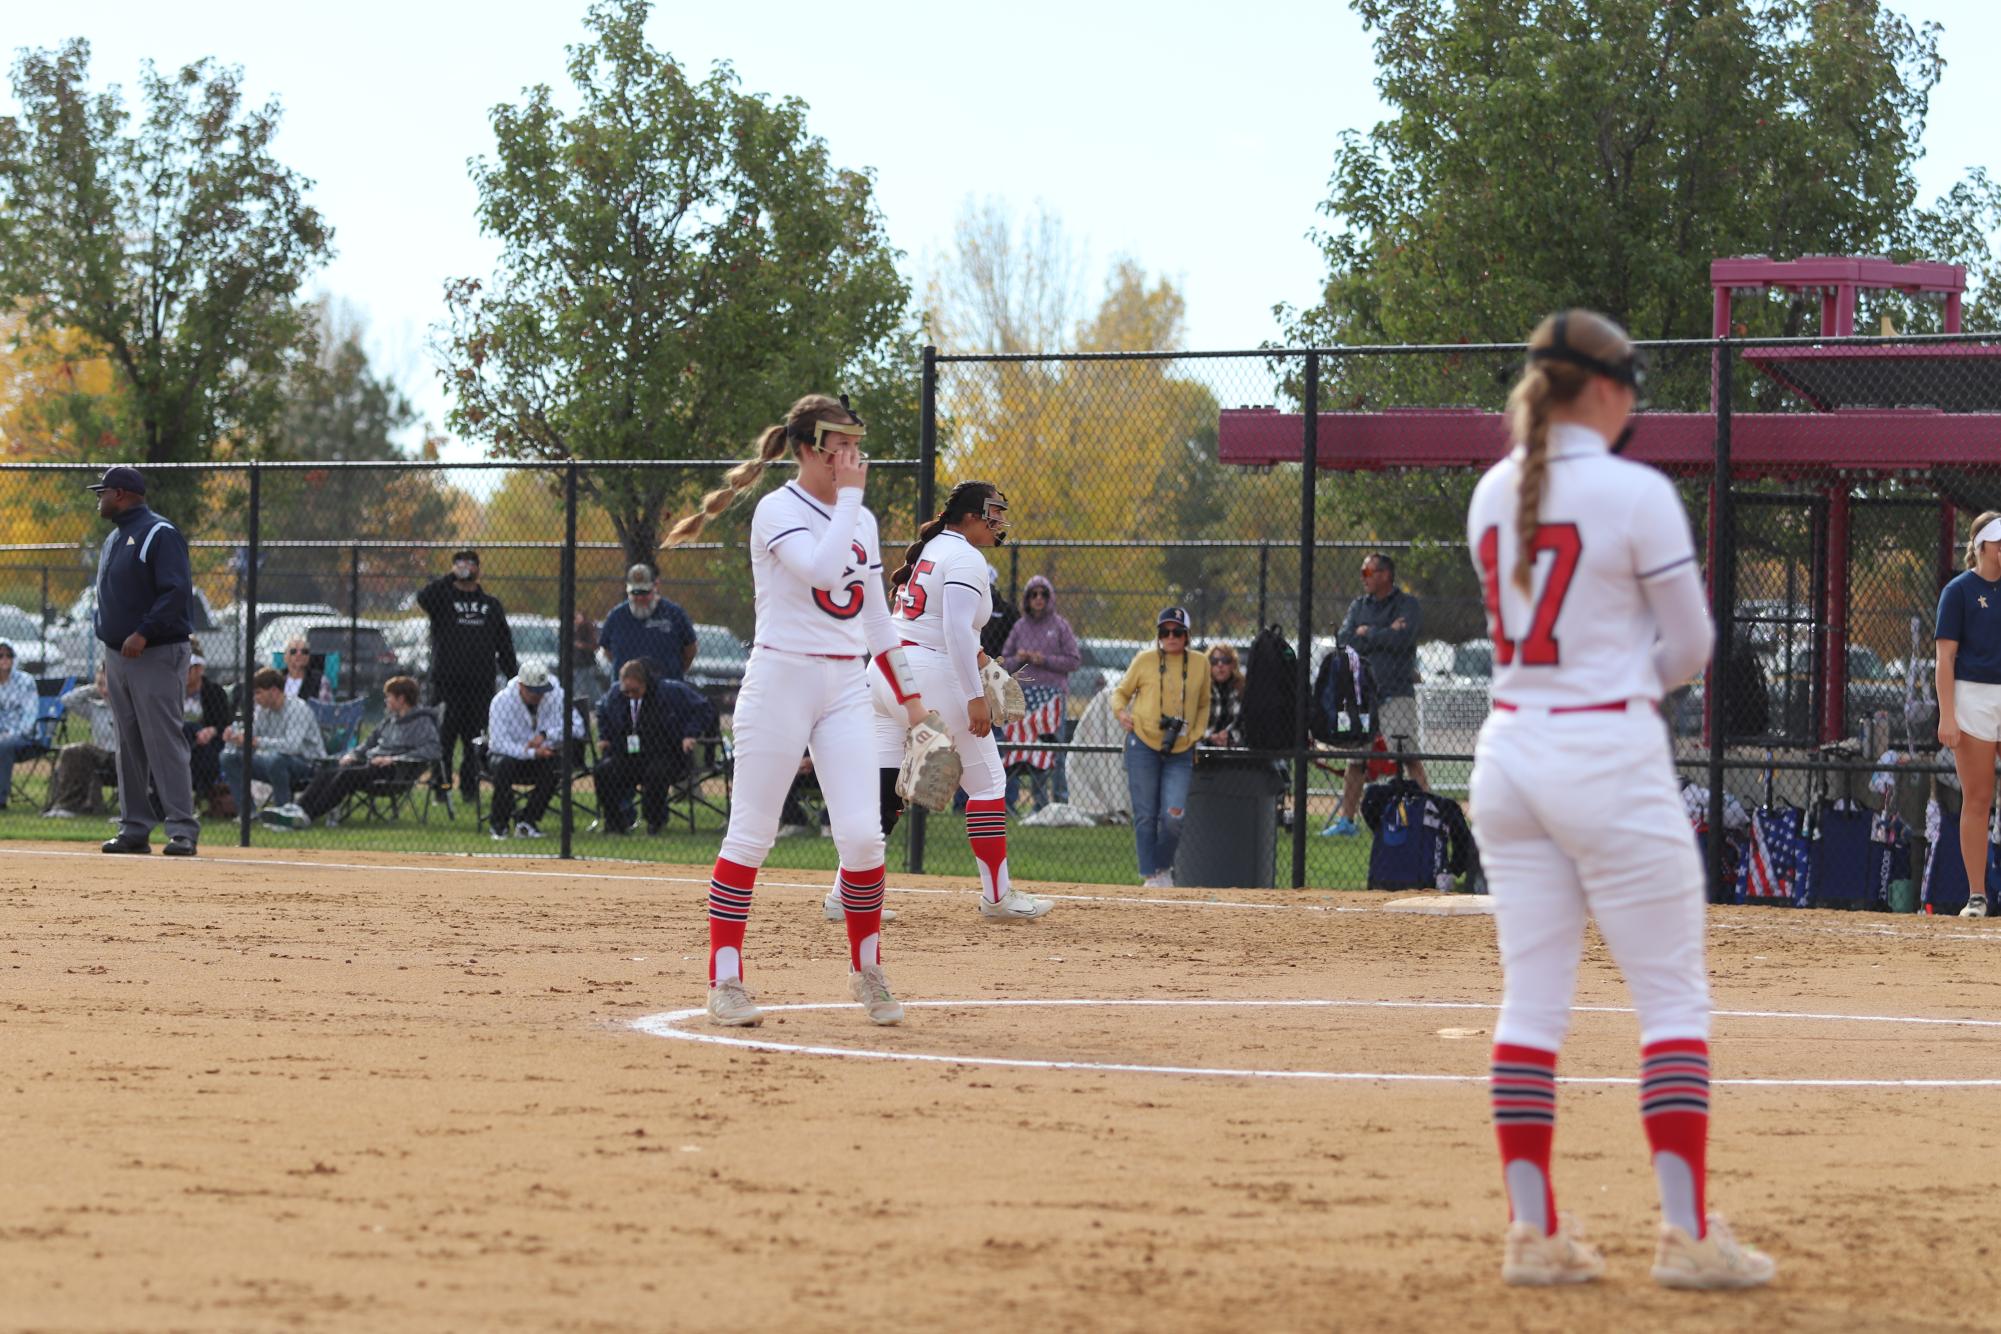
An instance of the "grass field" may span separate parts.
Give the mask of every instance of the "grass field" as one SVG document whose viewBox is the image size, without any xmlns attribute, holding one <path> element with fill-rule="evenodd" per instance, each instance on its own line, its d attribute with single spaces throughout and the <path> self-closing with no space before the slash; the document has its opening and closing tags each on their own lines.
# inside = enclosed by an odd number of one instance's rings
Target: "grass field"
<svg viewBox="0 0 2001 1334">
<path fill-rule="evenodd" d="M 543 823 L 544 840 L 495 842 L 458 802 L 451 814 L 434 802 L 427 822 L 410 818 L 391 823 L 359 822 L 290 833 L 253 824 L 252 846 L 260 848 L 557 856 L 559 823 L 553 809 Z M 1010 862 L 1016 876 L 1055 882 L 1103 884 L 1138 883 L 1131 830 L 1121 825 L 1079 829 L 1042 829 L 1014 823 L 1009 828 Z M 576 857 L 690 864 L 713 860 L 723 831 L 722 817 L 700 811 L 693 833 L 683 818 L 659 837 L 613 836 L 588 830 L 592 815 L 577 810 L 572 852 Z M 46 790 L 45 768 L 20 774 L 10 806 L 0 813 L 0 840 L 102 841 L 112 828 L 102 816 L 59 821 L 40 817 Z M 1308 838 L 1307 885 L 1319 889 L 1364 889 L 1370 841 L 1365 833 L 1349 839 Z M 958 817 L 941 815 L 929 817 L 924 870 L 929 874 L 973 876 L 974 866 Z M 766 864 L 777 868 L 834 870 L 837 855 L 831 838 L 802 836 L 780 839 Z M 1279 830 L 1275 863 L 1281 885 L 1290 882 L 1291 832 Z M 210 847 L 236 846 L 239 832 L 233 823 L 205 829 L 203 842 Z M 899 872 L 908 868 L 908 841 L 900 829 L 890 842 L 889 868 Z M 1311 807 L 1315 835 L 1330 808 L 1324 799 Z M 581 802 L 592 792 L 587 780 L 574 789 Z"/>
</svg>

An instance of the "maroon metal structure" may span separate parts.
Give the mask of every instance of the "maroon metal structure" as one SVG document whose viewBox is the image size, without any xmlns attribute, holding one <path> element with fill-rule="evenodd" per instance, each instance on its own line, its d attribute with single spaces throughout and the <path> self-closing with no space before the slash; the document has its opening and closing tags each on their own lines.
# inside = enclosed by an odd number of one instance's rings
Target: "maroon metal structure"
<svg viewBox="0 0 2001 1334">
<path fill-rule="evenodd" d="M 1810 479 L 1823 488 L 1827 507 L 1820 739 L 1833 740 L 1844 732 L 1850 563 L 1850 491 L 1841 474 L 1910 474 L 1939 493 L 1939 582 L 1953 573 L 1955 505 L 1970 504 L 1962 471 L 2001 460 L 2001 343 L 1747 347 L 1739 355 L 1802 400 L 1809 412 L 1735 412 L 1731 418 L 1731 471 L 1734 479 Z M 1898 264 L 1882 258 L 1818 256 L 1786 261 L 1744 256 L 1711 262 L 1715 337 L 1732 335 L 1735 299 L 1777 289 L 1819 297 L 1822 338 L 1853 336 L 1860 291 L 1884 290 L 1941 298 L 1945 332 L 1959 334 L 1965 281 L 1964 266 L 1926 262 Z M 1319 413 L 1316 455 L 1320 468 L 1337 471 L 1486 467 L 1507 444 L 1503 417 L 1480 409 L 1395 409 Z M 1710 510 L 1714 517 L 1717 415 L 1708 413 L 1649 412 L 1639 415 L 1627 454 L 1677 477 L 1711 477 Z M 1223 463 L 1265 465 L 1298 461 L 1303 424 L 1300 415 L 1262 408 L 1222 411 L 1218 456 Z"/>
</svg>

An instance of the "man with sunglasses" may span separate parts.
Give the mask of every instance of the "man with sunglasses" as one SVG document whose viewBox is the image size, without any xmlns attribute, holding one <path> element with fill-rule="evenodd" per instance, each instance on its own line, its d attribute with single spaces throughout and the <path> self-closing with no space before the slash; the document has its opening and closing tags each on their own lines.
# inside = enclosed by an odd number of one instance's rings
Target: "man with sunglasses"
<svg viewBox="0 0 2001 1334">
<path fill-rule="evenodd" d="M 1361 568 L 1363 593 L 1352 601 L 1337 636 L 1338 645 L 1356 650 L 1375 680 L 1378 698 L 1377 721 L 1379 734 L 1414 747 L 1417 733 L 1416 684 L 1416 647 L 1422 624 L 1420 600 L 1396 585 L 1394 559 L 1385 552 L 1375 552 L 1366 557 Z M 1337 816 L 1321 831 L 1323 836 L 1354 836 L 1357 832 L 1355 819 L 1365 784 L 1366 765 L 1351 761 L 1346 770 L 1342 803 Z M 1420 760 L 1406 762 L 1411 778 L 1429 792 L 1428 777 Z"/>
<path fill-rule="evenodd" d="M 658 593 L 654 569 L 643 563 L 632 564 L 626 575 L 626 598 L 606 614 L 598 632 L 598 645 L 607 669 L 621 671 L 626 663 L 645 661 L 654 680 L 682 680 L 696 653 L 696 637 L 692 622 L 681 607 Z"/>
</svg>

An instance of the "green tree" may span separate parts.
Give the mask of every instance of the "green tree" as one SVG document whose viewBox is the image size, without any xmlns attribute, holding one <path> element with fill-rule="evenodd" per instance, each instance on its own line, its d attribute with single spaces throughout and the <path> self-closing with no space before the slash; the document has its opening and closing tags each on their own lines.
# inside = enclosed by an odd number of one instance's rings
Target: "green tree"
<svg viewBox="0 0 2001 1334">
<path fill-rule="evenodd" d="M 1317 343 L 1515 341 L 1547 310 L 1575 303 L 1606 310 L 1644 339 L 1709 336 L 1709 259 L 1738 254 L 1878 253 L 1969 262 L 1992 312 L 2001 287 L 1986 237 L 2001 220 L 2001 190 L 1978 172 L 1933 207 L 1919 207 L 1913 173 L 1931 93 L 1943 70 L 1937 25 L 1917 26 L 1871 0 L 1352 0 L 1375 39 L 1381 92 L 1395 113 L 1366 134 L 1346 134 L 1337 148 L 1321 243 L 1329 269 L 1320 302 L 1308 310 L 1278 309 L 1290 338 Z M 1754 333 L 1809 333 L 1813 302 L 1794 297 L 1747 317 Z M 1914 310 L 1899 325 L 1924 327 Z"/>
<path fill-rule="evenodd" d="M 825 142 L 809 133 L 804 102 L 744 93 L 726 63 L 698 82 L 644 38 L 645 0 L 601 0 L 588 11 L 591 40 L 568 49 L 576 111 L 563 113 L 546 85 L 492 112 L 496 156 L 472 163 L 481 228 L 502 243 L 492 278 L 456 280 L 447 289 L 449 316 L 439 342 L 444 376 L 456 395 L 452 426 L 501 456 L 530 459 L 734 458 L 801 393 L 844 388 L 908 358 L 907 287 L 898 273 L 867 172 L 835 166 Z M 665 511 L 715 479 L 670 470 L 585 471 L 584 485 L 609 516 L 630 560 L 652 560 Z M 883 407 L 863 395 L 856 404 L 871 420 L 871 452 L 898 453 L 909 447 L 893 433 L 916 426 L 913 401 Z"/>
<path fill-rule="evenodd" d="M 125 455 L 150 463 L 200 460 L 228 438 L 242 451 L 262 450 L 286 409 L 288 376 L 310 346 L 310 320 L 296 298 L 306 275 L 330 255 L 331 231 L 303 198 L 310 183 L 280 163 L 269 150 L 280 120 L 277 104 L 246 108 L 240 70 L 203 60 L 166 75 L 149 64 L 141 71 L 144 116 L 133 129 L 117 86 L 95 93 L 88 87 L 89 43 L 77 38 L 57 50 L 23 50 L 11 70 L 17 114 L 0 118 L 0 301 L 19 305 L 32 332 L 69 330 L 105 352 L 126 386 L 134 429 Z"/>
</svg>

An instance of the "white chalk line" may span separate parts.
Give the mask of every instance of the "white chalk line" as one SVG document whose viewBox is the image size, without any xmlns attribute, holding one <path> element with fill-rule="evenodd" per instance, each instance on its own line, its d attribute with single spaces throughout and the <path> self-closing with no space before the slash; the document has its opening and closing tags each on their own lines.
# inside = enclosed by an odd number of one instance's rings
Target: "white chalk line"
<svg viewBox="0 0 2001 1334">
<path fill-rule="evenodd" d="M 1281 1080 L 1406 1083 L 1487 1083 L 1488 1074 L 1290 1070 L 974 1056 L 799 1044 L 687 1030 L 679 1025 L 707 1016 L 704 1008 L 691 1008 L 641 1017 L 630 1026 L 649 1035 L 701 1044 L 784 1054 L 1021 1069 Z M 1435 1001 L 1379 1001 L 1332 999 L 992 999 L 905 1001 L 905 1008 L 952 1008 L 1069 1007 L 1352 1008 L 1495 1011 L 1500 1007 L 1490 1003 Z M 1856 1089 L 1865 1088 L 1934 1089 L 2001 1088 L 2001 1079 L 1798 1079 L 1755 1077 L 1713 1078 L 1713 1085 L 1742 1087 Z M 1990 1020 L 1772 1011 L 1714 1011 L 1715 1017 L 2001 1028 L 2001 1020 Z M 766 1014 L 851 1009 L 851 1003 L 801 1003 L 762 1007 Z M 1640 1082 L 1634 1077 L 1560 1076 L 1557 1082 L 1576 1085 L 1633 1086 Z M 1631 1007 L 1574 1006 L 1576 1012 L 1631 1014 Z"/>
<path fill-rule="evenodd" d="M 511 878 L 584 880 L 623 883 L 658 883 L 708 886 L 707 878 L 640 874 L 618 874 L 572 870 L 522 870 L 480 867 L 350 863 L 269 858 L 230 857 L 212 859 L 207 865 L 235 865 L 434 875 L 438 874 Z M 1384 906 L 1166 898 L 1119 895 L 1067 894 L 1036 891 L 1037 896 L 1065 902 L 1192 908 L 1364 915 L 1380 913 Z M 1893 927 L 1837 927 L 1785 922 L 1711 922 L 1710 931 L 1765 931 L 1928 940 L 1969 940 L 2001 944 L 2001 927 L 1991 931 L 1900 930 Z M 889 885 L 888 894 L 952 897 L 977 895 L 978 890 Z M 6 855 L 72 859 L 95 859 L 104 854 L 5 847 Z M 809 890 L 825 894 L 832 883 L 794 882 L 760 879 L 757 888 Z M 481 854 L 435 854 L 441 858 L 477 855 L 529 859 L 530 854 L 485 853 Z M 1346 892 L 1337 890 L 1309 888 L 1274 892 L 1297 894 Z M 1476 920 L 1487 919 L 1487 914 L 1473 914 Z"/>
</svg>

